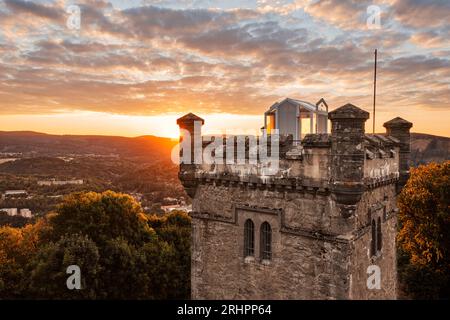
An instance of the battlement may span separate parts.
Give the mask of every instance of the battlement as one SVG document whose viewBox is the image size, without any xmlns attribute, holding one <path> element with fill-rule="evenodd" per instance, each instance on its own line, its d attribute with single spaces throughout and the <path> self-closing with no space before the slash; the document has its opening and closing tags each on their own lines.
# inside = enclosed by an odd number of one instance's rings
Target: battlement
<svg viewBox="0 0 450 320">
<path fill-rule="evenodd" d="M 364 123 L 369 117 L 367 112 L 350 104 L 348 104 L 329 113 L 332 126 L 331 134 L 326 133 L 308 134 L 301 140 L 294 140 L 292 135 L 263 134 L 262 136 L 201 136 L 200 130 L 204 120 L 190 113 L 177 121 L 181 128 L 193 131 L 188 142 L 188 147 L 202 146 L 200 152 L 190 150 L 192 154 L 197 153 L 197 159 L 184 160 L 180 168 L 179 176 L 190 196 L 194 196 L 197 185 L 204 183 L 213 183 L 227 185 L 238 185 L 242 187 L 280 190 L 284 189 L 326 194 L 333 193 L 338 203 L 346 205 L 355 205 L 364 191 L 386 184 L 400 183 L 401 176 L 409 173 L 400 171 L 401 163 L 400 155 L 403 150 L 409 150 L 408 142 L 402 141 L 389 130 L 384 134 L 365 134 Z M 384 125 L 389 127 L 393 125 L 410 123 L 397 117 Z M 409 126 L 399 133 L 402 135 L 409 134 Z M 182 142 L 182 149 L 187 146 Z M 193 141 L 200 138 L 201 142 Z M 265 155 L 267 161 L 262 161 Z"/>
<path fill-rule="evenodd" d="M 408 168 L 410 144 L 409 133 L 412 124 L 398 117 L 385 123 L 386 134 L 365 134 L 364 125 L 370 114 L 356 106 L 348 104 L 328 113 L 328 108 L 322 100 L 315 106 L 299 100 L 286 99 L 270 108 L 266 115 L 262 136 L 202 136 L 201 129 L 205 120 L 191 113 L 177 120 L 181 130 L 179 178 L 192 200 L 192 298 L 219 299 L 300 299 L 395 298 L 396 290 L 396 196 L 408 177 Z M 367 266 L 377 264 L 383 273 L 381 290 L 371 291 L 367 290 Z M 328 127 L 326 116 L 331 123 L 331 133 L 322 132 Z M 305 127 L 311 132 L 305 133 Z"/>
</svg>

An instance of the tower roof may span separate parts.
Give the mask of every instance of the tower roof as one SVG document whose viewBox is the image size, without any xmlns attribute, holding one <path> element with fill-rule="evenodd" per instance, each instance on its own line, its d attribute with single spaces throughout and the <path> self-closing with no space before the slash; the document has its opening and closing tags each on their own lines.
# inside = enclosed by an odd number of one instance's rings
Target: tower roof
<svg viewBox="0 0 450 320">
<path fill-rule="evenodd" d="M 204 119 L 203 119 L 196 115 L 192 113 L 189 113 L 180 118 L 176 120 L 178 125 L 183 124 L 189 123 L 192 122 L 192 123 L 196 121 L 201 121 L 202 125 L 204 124 Z"/>
<path fill-rule="evenodd" d="M 306 109 L 306 110 L 318 113 L 326 113 L 326 111 L 322 110 L 318 110 L 317 105 L 322 101 L 324 102 L 328 109 L 328 106 L 323 98 L 315 105 L 309 102 L 297 99 L 290 98 L 286 98 L 280 102 L 277 102 L 272 105 L 265 113 L 269 113 L 281 108 L 287 103 L 288 103 L 302 109 Z"/>
<path fill-rule="evenodd" d="M 400 117 L 397 117 L 383 124 L 384 127 L 387 128 L 391 128 L 395 127 L 402 128 L 410 128 L 414 125 L 412 123 Z"/>
<path fill-rule="evenodd" d="M 347 103 L 347 104 L 336 109 L 330 112 L 329 111 L 328 117 L 330 120 L 337 119 L 362 119 L 367 120 L 369 117 L 369 113 L 366 111 L 349 103 Z"/>
</svg>

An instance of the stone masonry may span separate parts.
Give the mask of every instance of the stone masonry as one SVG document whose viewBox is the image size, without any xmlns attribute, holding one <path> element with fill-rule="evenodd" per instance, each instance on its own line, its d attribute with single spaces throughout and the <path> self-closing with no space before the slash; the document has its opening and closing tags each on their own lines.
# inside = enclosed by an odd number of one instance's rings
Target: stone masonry
<svg viewBox="0 0 450 320">
<path fill-rule="evenodd" d="M 298 144 L 291 136 L 280 136 L 279 167 L 277 174 L 269 176 L 262 175 L 258 164 L 232 164 L 184 163 L 180 165 L 179 177 L 193 203 L 192 222 L 192 249 L 191 278 L 193 299 L 395 299 L 397 278 L 395 241 L 397 226 L 396 196 L 408 177 L 411 123 L 398 117 L 384 124 L 387 131 L 382 135 L 365 134 L 364 125 L 370 114 L 355 106 L 348 104 L 327 114 L 332 126 L 330 134 L 309 134 Z M 190 133 L 192 148 L 196 143 L 205 148 L 210 142 L 198 132 L 194 132 L 194 121 L 202 125 L 205 121 L 191 113 L 176 121 L 183 131 Z M 271 259 L 261 259 L 261 238 L 260 227 L 263 222 L 268 222 L 271 228 Z M 254 255 L 245 257 L 244 251 L 244 222 L 250 218 L 254 224 Z M 379 266 L 381 273 L 381 285 L 379 289 L 369 289 L 367 268 L 372 265 Z M 246 144 L 246 158 L 250 151 Z"/>
</svg>

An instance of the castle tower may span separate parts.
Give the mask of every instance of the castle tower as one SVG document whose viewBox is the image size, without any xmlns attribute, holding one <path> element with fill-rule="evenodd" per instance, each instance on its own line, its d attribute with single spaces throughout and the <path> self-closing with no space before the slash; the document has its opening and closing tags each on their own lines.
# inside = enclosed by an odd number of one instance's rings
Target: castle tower
<svg viewBox="0 0 450 320">
<path fill-rule="evenodd" d="M 244 139 L 245 163 L 211 163 L 181 164 L 179 177 L 193 201 L 191 279 L 193 299 L 391 299 L 396 297 L 396 253 L 395 242 L 397 217 L 396 198 L 401 175 L 402 161 L 407 161 L 406 146 L 410 144 L 405 134 L 400 136 L 392 127 L 385 135 L 367 135 L 364 130 L 364 123 L 369 117 L 368 113 L 353 105 L 348 104 L 327 114 L 332 124 L 331 133 L 307 134 L 298 145 L 291 136 L 280 136 L 278 170 L 271 175 L 261 174 L 264 163 L 252 163 L 249 158 L 255 147 L 249 141 L 261 141 L 250 137 Z M 195 121 L 201 118 L 191 114 L 177 120 L 181 128 L 193 131 Z M 190 141 L 191 145 L 201 145 L 205 153 L 213 143 L 194 134 L 194 138 L 201 141 Z M 367 281 L 370 276 L 379 276 L 375 282 Z M 227 139 L 235 144 L 239 139 Z"/>
<path fill-rule="evenodd" d="M 364 175 L 365 150 L 363 146 L 365 137 L 365 122 L 369 117 L 369 113 L 351 104 L 347 104 L 329 113 L 328 117 L 331 121 L 332 125 L 331 134 L 331 169 L 332 183 L 330 187 L 335 200 L 340 206 L 343 217 L 351 217 L 354 213 L 356 206 L 364 191 L 364 185 L 363 181 Z"/>
<path fill-rule="evenodd" d="M 201 162 L 202 156 L 202 143 L 201 128 L 204 123 L 203 119 L 191 113 L 190 113 L 178 119 L 177 118 L 177 123 L 180 128 L 180 165 L 179 178 L 183 185 L 187 193 L 190 197 L 194 197 L 196 189 L 198 184 L 195 178 L 195 174 L 197 167 L 196 163 Z"/>
<path fill-rule="evenodd" d="M 397 117 L 383 124 L 386 129 L 387 135 L 391 136 L 399 140 L 399 153 L 400 176 L 398 184 L 399 188 L 404 186 L 409 177 L 410 157 L 410 130 L 413 124 L 399 117 Z"/>
</svg>

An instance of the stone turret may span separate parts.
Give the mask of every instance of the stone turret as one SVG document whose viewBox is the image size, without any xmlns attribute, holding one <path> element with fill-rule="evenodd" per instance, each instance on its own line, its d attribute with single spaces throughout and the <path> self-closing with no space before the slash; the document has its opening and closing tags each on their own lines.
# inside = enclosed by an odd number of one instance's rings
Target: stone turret
<svg viewBox="0 0 450 320">
<path fill-rule="evenodd" d="M 342 216 L 346 218 L 351 216 L 356 209 L 356 205 L 360 199 L 364 191 L 364 185 L 363 181 L 365 152 L 364 148 L 365 122 L 369 117 L 369 113 L 351 104 L 347 104 L 329 113 L 328 117 L 332 122 L 331 137 L 332 142 L 331 147 L 331 184 L 330 188 L 335 200 L 340 206 Z"/>
<path fill-rule="evenodd" d="M 180 166 L 179 177 L 187 193 L 190 197 L 194 197 L 198 184 L 197 180 L 195 178 L 195 174 L 197 169 L 197 165 L 202 163 L 202 139 L 201 128 L 204 123 L 204 119 L 201 118 L 192 113 L 188 113 L 176 121 L 180 128 Z"/>
<path fill-rule="evenodd" d="M 400 174 L 398 184 L 398 192 L 404 186 L 409 177 L 410 157 L 410 130 L 413 124 L 399 117 L 397 117 L 383 124 L 386 129 L 386 134 L 395 138 L 399 140 L 399 172 Z"/>
</svg>

